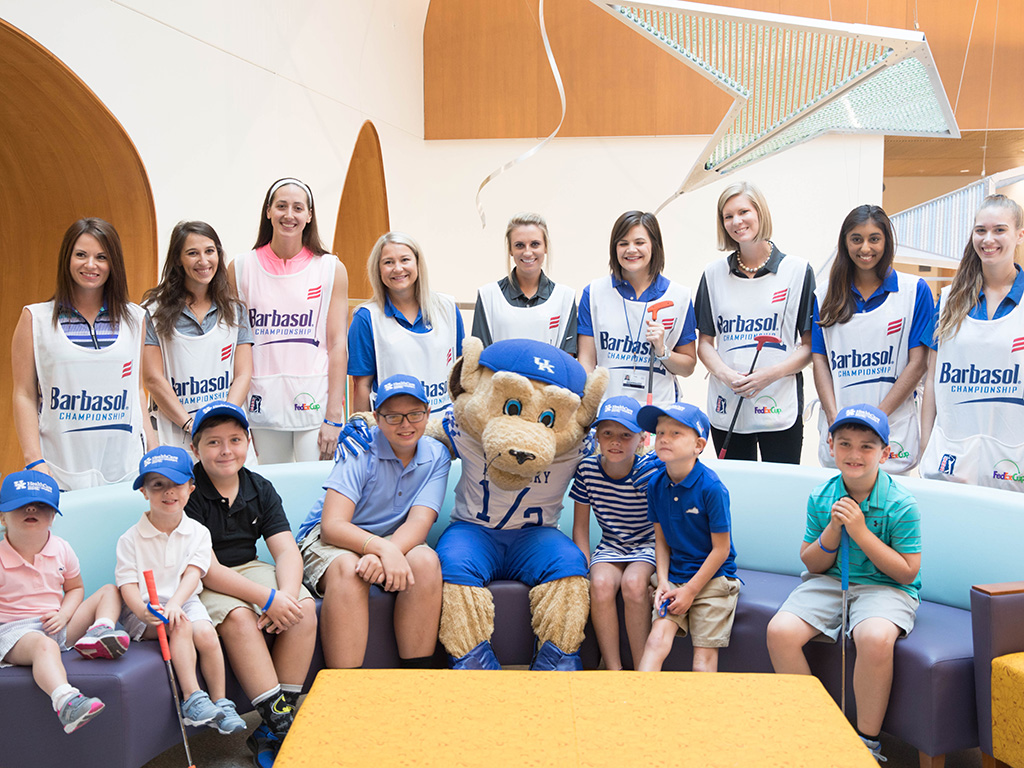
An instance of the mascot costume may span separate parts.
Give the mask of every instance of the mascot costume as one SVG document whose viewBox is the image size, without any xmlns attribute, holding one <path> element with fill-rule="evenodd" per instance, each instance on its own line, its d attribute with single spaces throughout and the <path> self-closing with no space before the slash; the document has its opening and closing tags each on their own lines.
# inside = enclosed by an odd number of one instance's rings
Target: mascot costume
<svg viewBox="0 0 1024 768">
<path fill-rule="evenodd" d="M 451 522 L 436 545 L 444 579 L 440 639 L 456 669 L 501 669 L 489 642 L 494 628 L 494 604 L 486 585 L 496 579 L 515 579 L 529 586 L 533 630 L 539 642 L 531 669 L 582 669 L 579 653 L 589 612 L 589 591 L 584 554 L 557 528 L 564 496 L 577 466 L 592 451 L 587 435 L 599 408 L 607 383 L 607 371 L 599 368 L 588 376 L 577 361 L 557 347 L 531 340 L 503 340 L 483 349 L 479 339 L 468 338 L 448 380 L 453 407 L 443 418 L 443 435 L 431 430 L 463 462 Z"/>
</svg>

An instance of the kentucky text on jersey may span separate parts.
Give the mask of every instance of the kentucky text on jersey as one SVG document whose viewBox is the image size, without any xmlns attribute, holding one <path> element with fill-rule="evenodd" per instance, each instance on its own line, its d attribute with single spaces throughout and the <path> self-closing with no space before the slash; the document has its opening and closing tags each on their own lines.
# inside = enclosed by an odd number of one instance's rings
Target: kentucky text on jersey
<svg viewBox="0 0 1024 768">
<path fill-rule="evenodd" d="M 186 381 L 179 381 L 172 377 L 170 382 L 178 398 L 187 397 L 229 390 L 230 384 L 230 377 L 228 372 L 224 372 L 222 375 L 204 379 L 196 379 L 193 375 Z"/>
<path fill-rule="evenodd" d="M 867 370 L 858 370 L 874 367 L 880 368 L 877 372 L 887 372 L 892 365 L 895 348 L 890 345 L 887 350 L 870 352 L 861 352 L 854 348 L 844 354 L 837 354 L 834 350 L 830 350 L 831 364 L 832 370 L 838 372 L 838 376 L 845 376 L 854 375 L 855 370 L 860 373 L 870 374 L 875 372 Z"/>
<path fill-rule="evenodd" d="M 314 322 L 314 315 L 313 310 L 301 313 L 278 313 L 275 309 L 268 313 L 262 313 L 250 308 L 249 313 L 250 324 L 255 333 L 274 333 L 271 329 L 292 328 L 303 328 L 312 329 Z"/>
<path fill-rule="evenodd" d="M 953 392 L 982 393 L 992 394 L 997 393 L 1008 393 L 1013 391 L 1014 386 L 1008 386 L 986 389 L 984 385 L 1020 385 L 1019 373 L 1020 365 L 1016 364 L 1011 368 L 980 368 L 972 363 L 969 368 L 957 368 L 948 362 L 944 362 L 941 367 L 939 377 L 939 384 L 970 385 L 966 387 L 952 387 Z M 982 385 L 977 388 L 973 385 Z"/>
<path fill-rule="evenodd" d="M 609 352 L 618 352 L 631 355 L 650 355 L 650 344 L 646 341 L 640 341 L 633 339 L 628 336 L 614 337 L 607 331 L 601 331 L 599 339 L 600 343 L 600 348 Z"/>
<path fill-rule="evenodd" d="M 779 313 L 774 313 L 770 316 L 757 318 L 744 318 L 741 314 L 734 318 L 726 318 L 720 315 L 716 319 L 716 328 L 719 335 L 749 333 L 757 333 L 778 330 Z"/>
</svg>

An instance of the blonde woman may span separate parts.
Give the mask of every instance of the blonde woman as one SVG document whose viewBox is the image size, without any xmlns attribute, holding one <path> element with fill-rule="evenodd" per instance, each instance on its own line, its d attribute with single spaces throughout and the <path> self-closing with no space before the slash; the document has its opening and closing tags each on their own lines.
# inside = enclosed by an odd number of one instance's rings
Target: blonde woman
<svg viewBox="0 0 1024 768">
<path fill-rule="evenodd" d="M 920 467 L 924 477 L 1019 491 L 1024 490 L 1024 341 L 1024 311 L 1020 307 L 1024 290 L 1024 274 L 1015 260 L 1024 236 L 1024 213 L 1017 203 L 1001 194 L 986 197 L 975 217 L 973 231 L 951 285 L 943 289 L 940 297 L 934 341 L 929 351 L 922 419 L 922 438 L 926 443 Z"/>
<path fill-rule="evenodd" d="M 368 257 L 367 270 L 375 298 L 359 306 L 354 313 L 348 336 L 349 374 L 352 378 L 352 408 L 354 412 L 371 410 L 378 382 L 400 373 L 416 376 L 424 383 L 432 412 L 438 412 L 450 404 L 447 381 L 450 368 L 461 353 L 464 330 L 462 318 L 453 297 L 430 291 L 426 265 L 420 246 L 408 235 L 398 232 L 389 232 L 379 238 Z"/>
<path fill-rule="evenodd" d="M 515 338 L 531 338 L 549 343 L 573 355 L 577 349 L 577 309 L 574 291 L 567 286 L 554 283 L 543 270 L 549 249 L 549 234 L 545 219 L 537 213 L 519 213 L 509 220 L 505 235 L 505 245 L 509 261 L 509 274 L 500 280 L 483 286 L 478 290 L 473 320 L 472 335 L 480 339 L 485 347 L 496 341 Z"/>
</svg>

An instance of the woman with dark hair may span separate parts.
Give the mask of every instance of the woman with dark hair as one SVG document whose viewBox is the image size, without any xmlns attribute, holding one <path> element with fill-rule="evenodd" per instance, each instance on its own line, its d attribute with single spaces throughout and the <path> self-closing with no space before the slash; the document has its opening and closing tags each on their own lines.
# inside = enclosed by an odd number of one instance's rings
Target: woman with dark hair
<svg viewBox="0 0 1024 768">
<path fill-rule="evenodd" d="M 1024 358 L 1024 275 L 1018 260 L 1024 237 L 1024 212 L 1015 201 L 1001 194 L 986 197 L 975 217 L 973 230 L 951 285 L 942 290 L 936 315 L 934 339 L 930 344 L 922 410 L 923 447 L 920 470 L 923 477 L 1024 492 L 1024 376 L 1021 371 Z"/>
<path fill-rule="evenodd" d="M 143 411 L 140 367 L 144 310 L 128 300 L 127 279 L 120 240 L 113 226 L 100 218 L 83 218 L 67 229 L 59 252 L 56 291 L 49 301 L 25 306 L 12 339 L 13 403 L 14 424 L 27 467 L 53 475 L 62 491 L 119 482 L 134 477 L 147 444 L 156 445 L 156 438 Z"/>
<path fill-rule="evenodd" d="M 216 231 L 205 221 L 182 221 L 172 231 L 160 283 L 145 294 L 143 305 L 147 310 L 145 347 L 143 353 L 143 380 L 156 408 L 157 431 L 161 444 L 187 447 L 191 442 L 191 428 L 194 413 L 209 402 L 227 400 L 244 408 L 252 372 L 252 334 L 245 309 L 228 281 L 222 245 Z"/>
<path fill-rule="evenodd" d="M 360 305 L 354 312 L 349 333 L 349 373 L 352 377 L 352 411 L 370 411 L 378 382 L 400 373 L 414 375 L 423 382 L 433 413 L 449 406 L 448 374 L 456 358 L 461 355 L 464 330 L 461 315 L 453 296 L 430 291 L 426 263 L 420 247 L 412 237 L 400 232 L 389 232 L 379 238 L 368 257 L 367 272 L 373 291 L 373 299 Z"/>
<path fill-rule="evenodd" d="M 584 289 L 579 306 L 578 335 L 578 359 L 588 372 L 599 365 L 609 370 L 610 376 L 605 398 L 627 395 L 642 403 L 646 400 L 649 379 L 653 370 L 653 402 L 661 404 L 674 402 L 681 399 L 676 376 L 690 376 L 696 364 L 694 311 L 689 289 L 664 277 L 665 253 L 659 224 L 654 214 L 629 210 L 616 220 L 610 238 L 610 275 L 593 282 Z"/>
<path fill-rule="evenodd" d="M 841 408 L 863 402 L 876 406 L 889 416 L 890 440 L 886 471 L 891 474 L 910 471 L 919 461 L 920 428 L 914 392 L 927 367 L 927 343 L 932 337 L 934 304 L 926 281 L 893 270 L 896 243 L 891 222 L 883 209 L 875 205 L 860 205 L 848 214 L 841 227 L 837 249 L 827 284 L 817 289 L 813 310 L 812 345 L 812 369 L 821 409 L 819 459 L 823 466 L 835 467 L 828 444 L 828 429 Z"/>
<path fill-rule="evenodd" d="M 549 260 L 549 235 L 545 219 L 537 213 L 519 213 L 509 220 L 505 235 L 505 245 L 509 263 L 507 276 L 496 282 L 489 283 L 479 288 L 473 319 L 472 335 L 480 339 L 485 347 L 496 341 L 515 338 L 532 338 L 552 344 L 573 355 L 577 350 L 577 310 L 574 291 L 569 286 L 554 283 L 544 271 L 545 262 Z"/>
<path fill-rule="evenodd" d="M 803 387 L 802 370 L 810 360 L 810 337 L 814 282 L 813 270 L 806 261 L 781 253 L 771 241 L 771 216 L 762 192 L 752 185 L 742 181 L 727 186 L 718 199 L 718 248 L 731 254 L 707 266 L 699 286 L 696 301 L 700 337 L 698 353 L 709 373 L 707 410 L 716 451 L 720 451 L 736 414 L 735 427 L 727 449 L 726 458 L 756 461 L 759 447 L 762 461 L 799 464 L 803 439 Z M 750 369 L 759 345 L 758 336 L 771 336 L 778 340 L 763 343 L 754 371 Z"/>
<path fill-rule="evenodd" d="M 347 272 L 336 256 L 328 254 L 319 238 L 311 189 L 299 179 L 286 178 L 275 181 L 269 188 L 261 209 L 259 230 L 254 250 L 235 259 L 229 267 L 228 278 L 247 307 L 254 339 L 252 373 L 248 403 L 253 440 L 260 464 L 332 459 L 345 414 L 347 294 Z"/>
</svg>

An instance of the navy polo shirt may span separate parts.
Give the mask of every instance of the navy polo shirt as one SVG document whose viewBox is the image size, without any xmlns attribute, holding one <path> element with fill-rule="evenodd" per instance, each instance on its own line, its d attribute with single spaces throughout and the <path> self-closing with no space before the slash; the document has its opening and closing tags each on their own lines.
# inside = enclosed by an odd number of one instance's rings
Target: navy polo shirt
<svg viewBox="0 0 1024 768">
<path fill-rule="evenodd" d="M 244 467 L 239 472 L 239 488 L 234 502 L 229 506 L 226 498 L 222 496 L 209 478 L 201 463 L 197 462 L 194 467 L 196 487 L 185 508 L 186 514 L 209 529 L 214 552 L 222 565 L 234 567 L 256 559 L 256 543 L 260 537 L 266 538 L 291 529 L 279 495 L 269 481 Z"/>
<path fill-rule="evenodd" d="M 669 580 L 677 584 L 689 581 L 701 567 L 712 549 L 711 533 L 731 532 L 729 492 L 716 473 L 697 460 L 691 472 L 679 483 L 672 483 L 665 468 L 658 470 L 650 479 L 648 485 L 648 520 L 659 525 L 670 549 Z M 713 576 L 736 576 L 735 549 L 731 539 L 729 556 Z"/>
</svg>

